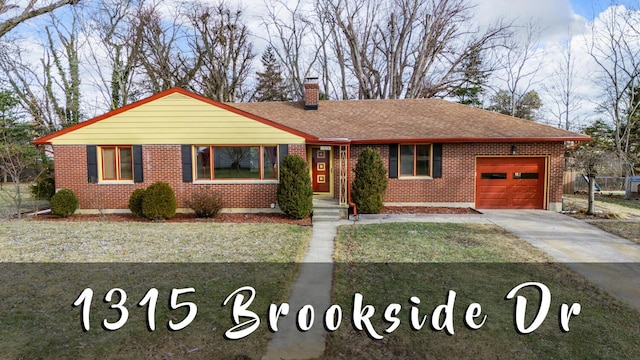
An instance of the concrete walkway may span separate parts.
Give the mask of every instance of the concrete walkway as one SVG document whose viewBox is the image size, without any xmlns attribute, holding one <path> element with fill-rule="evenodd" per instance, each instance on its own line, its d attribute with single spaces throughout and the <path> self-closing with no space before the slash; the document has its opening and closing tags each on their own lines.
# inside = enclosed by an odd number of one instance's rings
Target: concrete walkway
<svg viewBox="0 0 640 360">
<path fill-rule="evenodd" d="M 640 245 L 603 231 L 583 221 L 550 211 L 525 211 L 494 210 L 470 215 L 447 214 L 443 215 L 362 215 L 359 221 L 314 222 L 310 246 L 288 302 L 292 308 L 289 315 L 281 318 L 279 331 L 275 333 L 263 359 L 314 359 L 323 356 L 326 333 L 322 324 L 323 313 L 330 305 L 331 284 L 332 280 L 333 243 L 339 225 L 399 222 L 434 222 L 494 224 L 504 228 L 542 250 L 560 262 L 564 263 L 589 280 L 640 311 Z M 312 329 L 306 332 L 299 331 L 296 326 L 296 312 L 304 305 L 312 305 L 315 310 L 315 321 Z"/>
<path fill-rule="evenodd" d="M 330 306 L 331 298 L 333 250 L 333 245 L 340 222 L 314 222 L 313 230 L 308 251 L 301 265 L 300 271 L 293 288 L 288 302 L 290 306 L 290 312 L 287 316 L 279 318 L 279 330 L 275 332 L 265 354 L 262 359 L 268 360 L 293 359 L 313 359 L 321 357 L 324 353 L 326 332 L 323 326 L 324 311 Z M 299 331 L 296 325 L 297 316 L 296 312 L 304 305 L 312 305 L 315 310 L 315 320 L 312 328 L 305 332 Z"/>
</svg>

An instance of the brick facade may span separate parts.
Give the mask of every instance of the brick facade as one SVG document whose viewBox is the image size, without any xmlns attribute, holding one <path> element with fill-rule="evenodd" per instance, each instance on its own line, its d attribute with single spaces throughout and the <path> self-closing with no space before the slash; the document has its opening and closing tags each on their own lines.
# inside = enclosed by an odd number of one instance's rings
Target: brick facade
<svg viewBox="0 0 640 360">
<path fill-rule="evenodd" d="M 544 143 L 453 143 L 443 144 L 442 178 L 426 179 L 389 179 L 387 192 L 384 201 L 392 203 L 473 203 L 475 188 L 475 160 L 477 156 L 511 156 L 511 145 L 517 145 L 518 156 L 549 156 L 550 162 L 549 203 L 557 203 L 562 201 L 562 179 L 564 168 L 564 146 L 562 142 L 546 142 Z M 350 170 L 351 179 L 355 176 L 354 169 L 358 157 L 365 147 L 371 147 L 380 151 L 386 168 L 388 169 L 389 145 L 356 145 L 351 147 Z"/>
<path fill-rule="evenodd" d="M 88 182 L 87 175 L 86 145 L 58 145 L 54 148 L 56 172 L 56 188 L 70 188 L 78 196 L 80 209 L 127 209 L 129 196 L 136 188 L 144 188 L 157 181 L 164 181 L 170 184 L 176 194 L 179 209 L 186 207 L 185 202 L 195 189 L 204 188 L 222 192 L 226 208 L 231 209 L 235 208 L 250 209 L 270 208 L 271 204 L 276 203 L 277 184 L 198 184 L 182 182 L 181 155 L 180 145 L 142 145 L 144 182 L 132 184 L 97 184 Z M 413 180 L 407 179 L 390 179 L 385 202 L 400 203 L 473 203 L 475 182 L 475 157 L 480 156 L 510 156 L 512 145 L 517 145 L 518 156 L 549 156 L 550 162 L 549 203 L 560 203 L 562 198 L 563 150 L 563 142 L 547 142 L 543 143 L 455 143 L 443 145 L 442 178 Z M 339 198 L 339 147 L 334 147 L 334 197 Z M 366 145 L 355 145 L 351 147 L 350 170 L 350 179 L 354 178 L 354 168 L 359 155 Z M 305 145 L 289 145 L 289 154 L 297 154 L 307 160 L 307 149 Z M 389 145 L 372 145 L 379 150 L 388 170 Z"/>
<path fill-rule="evenodd" d="M 202 184 L 186 183 L 182 181 L 181 156 L 180 145 L 142 145 L 144 183 L 104 184 L 88 183 L 87 167 L 86 146 L 80 145 L 59 145 L 54 147 L 56 182 L 56 188 L 69 188 L 78 196 L 80 209 L 95 209 L 100 210 L 127 209 L 130 195 L 136 188 L 144 188 L 157 181 L 163 181 L 169 183 L 176 195 L 178 208 L 186 208 L 185 200 L 189 198 L 194 190 L 203 188 L 221 192 L 225 203 L 225 208 L 270 208 L 271 204 L 276 203 L 277 184 Z M 300 152 L 304 153 L 304 145 L 293 145 L 291 151 L 295 153 Z"/>
</svg>

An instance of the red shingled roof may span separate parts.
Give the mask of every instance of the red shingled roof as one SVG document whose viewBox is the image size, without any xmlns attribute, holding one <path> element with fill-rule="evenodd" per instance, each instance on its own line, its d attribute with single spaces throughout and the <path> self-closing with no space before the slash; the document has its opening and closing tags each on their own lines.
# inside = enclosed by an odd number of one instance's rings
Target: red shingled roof
<svg viewBox="0 0 640 360">
<path fill-rule="evenodd" d="M 537 123 L 438 99 L 408 99 L 404 100 L 374 100 L 320 101 L 318 110 L 305 110 L 301 102 L 231 103 L 227 105 L 317 137 L 321 139 L 344 138 L 357 142 L 379 142 L 419 140 L 449 142 L 490 141 L 581 141 L 590 140 L 588 136 Z"/>
</svg>

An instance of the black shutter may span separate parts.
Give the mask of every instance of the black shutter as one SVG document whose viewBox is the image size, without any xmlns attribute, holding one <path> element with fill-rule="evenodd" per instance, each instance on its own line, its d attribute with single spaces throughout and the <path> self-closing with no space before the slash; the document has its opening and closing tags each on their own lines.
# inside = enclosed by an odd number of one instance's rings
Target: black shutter
<svg viewBox="0 0 640 360">
<path fill-rule="evenodd" d="M 192 151 L 192 145 L 181 145 L 182 161 L 182 168 L 183 182 L 193 182 Z"/>
<path fill-rule="evenodd" d="M 286 155 L 288 155 L 288 144 L 280 144 L 279 147 L 279 168 L 282 168 L 283 160 Z"/>
<path fill-rule="evenodd" d="M 398 178 L 398 144 L 392 144 L 390 145 L 389 146 L 389 178 Z"/>
<path fill-rule="evenodd" d="M 91 183 L 98 183 L 97 155 L 97 146 L 93 145 L 87 145 L 86 148 L 87 160 L 88 182 Z"/>
<path fill-rule="evenodd" d="M 436 144 L 434 142 L 433 147 L 433 178 L 442 178 L 442 143 Z"/>
<path fill-rule="evenodd" d="M 142 145 L 133 145 L 133 168 L 134 182 L 139 183 L 144 182 L 143 171 L 143 166 Z"/>
</svg>

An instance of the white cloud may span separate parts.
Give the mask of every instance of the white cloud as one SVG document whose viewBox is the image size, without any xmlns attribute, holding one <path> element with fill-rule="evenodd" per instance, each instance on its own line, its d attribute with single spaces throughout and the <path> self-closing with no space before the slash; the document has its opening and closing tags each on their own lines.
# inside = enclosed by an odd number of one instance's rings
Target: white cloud
<svg viewBox="0 0 640 360">
<path fill-rule="evenodd" d="M 496 21 L 500 19 L 513 23 L 515 27 L 522 28 L 526 27 L 529 23 L 534 23 L 540 28 L 542 40 L 549 41 L 553 41 L 566 34 L 569 30 L 573 33 L 582 28 L 586 23 L 586 19 L 574 13 L 568 0 L 539 0 L 535 1 L 525 0 L 476 0 L 477 4 L 474 10 L 476 19 L 482 24 L 488 24 Z"/>
<path fill-rule="evenodd" d="M 597 14 L 591 22 L 575 13 L 567 0 L 540 0 L 536 1 L 514 0 L 477 0 L 476 17 L 480 23 L 488 24 L 499 19 L 512 20 L 516 26 L 524 26 L 531 21 L 538 21 L 541 30 L 539 48 L 536 53 L 543 54 L 541 61 L 541 68 L 535 76 L 537 80 L 529 90 L 536 90 L 540 95 L 544 105 L 548 109 L 555 105 L 555 100 L 552 95 L 544 91 L 544 86 L 550 87 L 552 83 L 566 50 L 563 40 L 570 39 L 572 56 L 575 61 L 576 75 L 574 79 L 575 83 L 575 91 L 574 95 L 583 99 L 580 105 L 580 111 L 576 111 L 574 115 L 582 126 L 590 124 L 593 120 L 606 117 L 604 114 L 598 113 L 596 108 L 601 102 L 604 89 L 597 85 L 594 81 L 601 70 L 589 53 L 589 45 L 591 41 L 592 29 L 604 29 L 606 19 L 614 10 L 620 12 L 625 7 L 609 7 Z M 551 118 L 552 114 L 548 111 L 544 113 L 549 123 L 553 125 L 557 124 L 557 120 Z M 526 65 L 530 68 L 535 67 L 539 63 L 534 60 Z"/>
<path fill-rule="evenodd" d="M 563 49 L 560 45 L 560 40 L 570 34 L 573 53 L 578 71 L 576 82 L 577 93 L 586 99 L 580 117 L 584 119 L 597 116 L 594 109 L 601 96 L 601 91 L 593 82 L 594 74 L 599 70 L 588 53 L 587 42 L 591 33 L 591 22 L 573 11 L 569 0 L 471 0 L 477 3 L 473 10 L 474 17 L 479 24 L 488 25 L 500 19 L 513 22 L 518 26 L 523 26 L 529 22 L 538 20 L 541 31 L 540 51 L 545 50 L 541 71 L 537 74 L 542 80 L 535 85 L 535 89 L 539 92 L 544 103 L 549 107 L 553 102 L 553 98 L 543 92 L 542 85 L 553 75 L 557 65 L 561 60 Z M 264 0 L 225 0 L 234 7 L 239 5 L 246 15 L 245 19 L 254 37 L 254 50 L 257 54 L 255 65 L 259 66 L 260 54 L 266 45 L 265 32 L 259 17 L 266 15 Z M 31 51 L 27 58 L 36 65 L 43 53 L 42 42 L 33 37 L 35 33 L 42 33 L 42 25 L 50 19 L 46 18 L 33 19 L 15 31 L 15 36 L 23 39 L 26 48 Z M 100 106 L 96 106 L 101 98 L 95 87 L 99 77 L 92 70 L 83 68 L 83 100 L 91 104 L 84 104 L 101 112 Z M 166 1 L 163 13 L 170 15 L 174 12 L 174 6 L 179 0 Z M 593 19 L 594 27 L 602 26 L 603 15 L 608 9 Z M 216 5 L 219 0 L 204 0 Z M 88 0 L 88 4 L 96 5 L 95 0 Z M 294 6 L 296 0 L 285 0 Z M 62 16 L 68 10 L 55 13 Z M 94 41 L 89 38 L 83 38 L 82 41 Z"/>
</svg>

